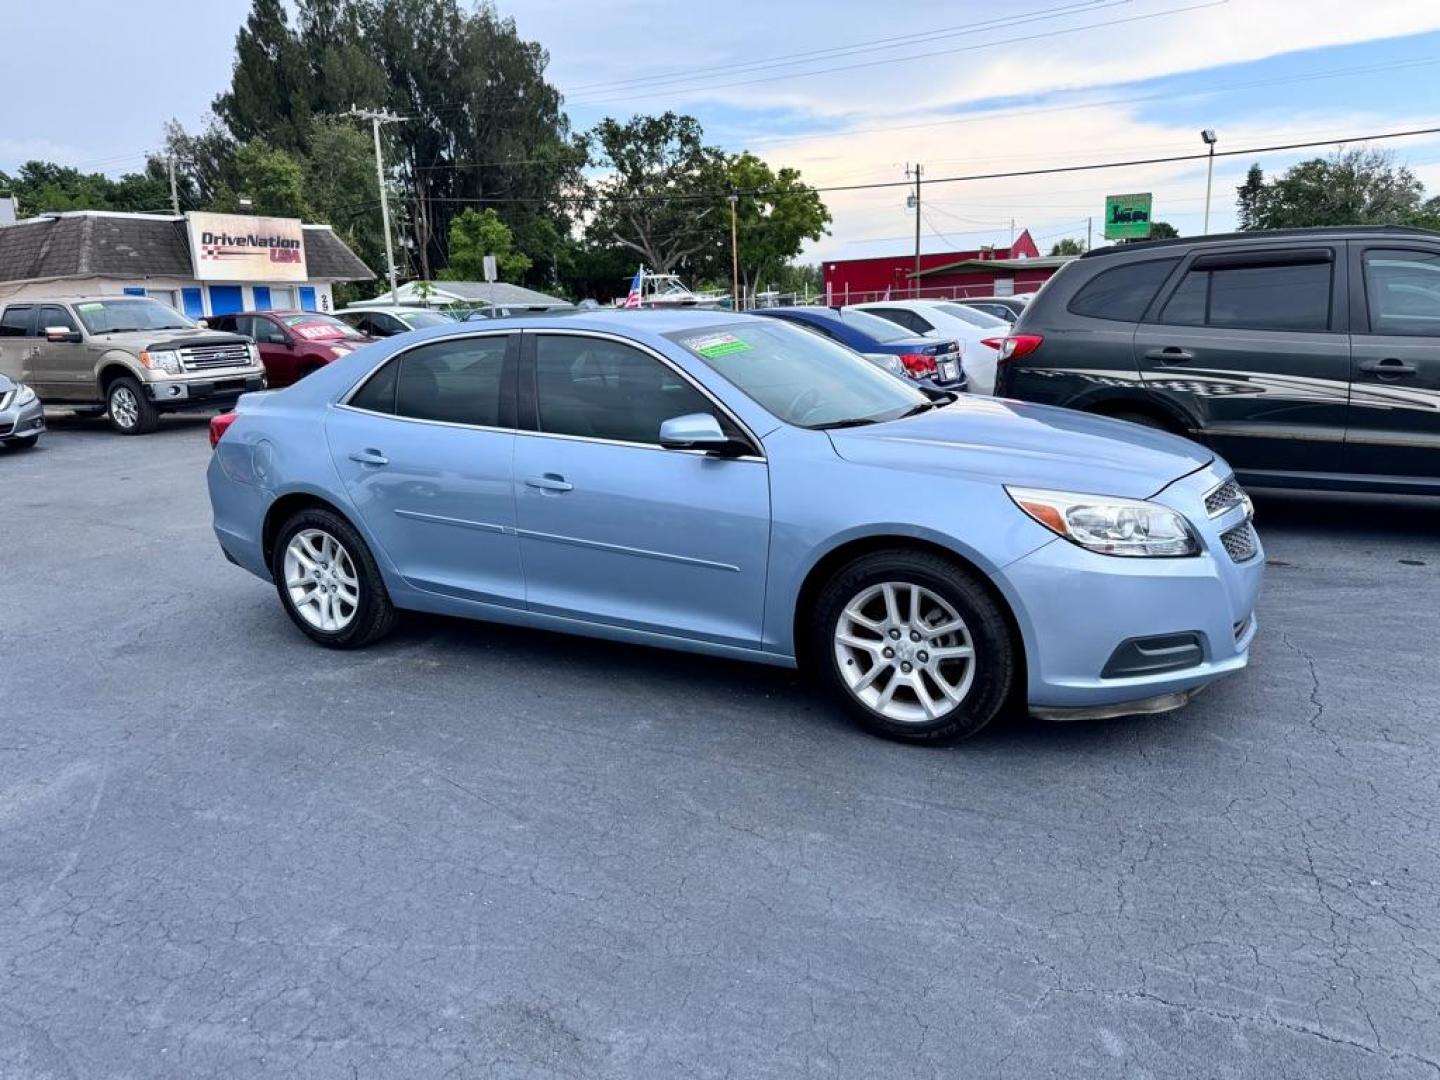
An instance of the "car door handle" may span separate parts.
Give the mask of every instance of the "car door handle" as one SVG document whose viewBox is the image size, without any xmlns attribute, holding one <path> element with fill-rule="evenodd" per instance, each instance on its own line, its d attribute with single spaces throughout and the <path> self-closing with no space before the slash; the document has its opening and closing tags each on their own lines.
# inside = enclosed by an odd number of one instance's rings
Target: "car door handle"
<svg viewBox="0 0 1440 1080">
<path fill-rule="evenodd" d="M 1145 353 L 1146 358 L 1163 364 L 1170 363 L 1185 363 L 1194 359 L 1194 354 L 1174 346 L 1160 349 L 1153 349 Z"/>
<path fill-rule="evenodd" d="M 548 473 L 541 476 L 526 477 L 524 482 L 527 486 L 544 492 L 562 493 L 571 491 L 574 487 L 558 474 Z"/>
<path fill-rule="evenodd" d="M 1358 368 L 1362 372 L 1375 374 L 1382 378 L 1416 375 L 1417 370 L 1415 366 L 1397 358 L 1392 357 L 1383 359 L 1362 361 Z"/>
<path fill-rule="evenodd" d="M 348 455 L 351 460 L 364 465 L 383 466 L 388 464 L 388 458 L 378 450 L 372 449 L 367 449 L 353 452 Z"/>
</svg>

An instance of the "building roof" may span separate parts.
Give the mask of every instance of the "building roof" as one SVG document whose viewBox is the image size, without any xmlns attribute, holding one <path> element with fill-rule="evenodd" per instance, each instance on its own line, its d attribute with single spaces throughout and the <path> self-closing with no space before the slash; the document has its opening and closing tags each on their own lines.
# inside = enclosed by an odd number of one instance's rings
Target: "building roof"
<svg viewBox="0 0 1440 1080">
<path fill-rule="evenodd" d="M 1054 269 L 1080 256 L 1046 256 L 1022 258 L 989 258 L 985 259 L 969 258 L 937 266 L 922 269 L 918 275 L 913 272 L 905 276 L 910 278 L 923 277 L 944 273 L 978 270 L 1017 270 L 1030 269 L 1035 270 Z"/>
<path fill-rule="evenodd" d="M 92 211 L 77 211 L 44 215 L 0 228 L 0 281 L 13 282 L 99 276 L 139 280 L 149 277 L 191 278 L 194 274 L 184 217 Z M 327 225 L 305 225 L 307 274 L 310 280 L 351 281 L 372 279 L 375 275 Z"/>
<path fill-rule="evenodd" d="M 402 304 L 421 301 L 422 285 L 429 292 L 429 304 L 467 303 L 489 306 L 529 307 L 570 306 L 569 301 L 517 285 L 500 282 L 479 282 L 443 280 L 424 283 L 410 281 L 396 290 Z M 388 298 L 388 294 L 382 294 L 382 298 Z"/>
</svg>

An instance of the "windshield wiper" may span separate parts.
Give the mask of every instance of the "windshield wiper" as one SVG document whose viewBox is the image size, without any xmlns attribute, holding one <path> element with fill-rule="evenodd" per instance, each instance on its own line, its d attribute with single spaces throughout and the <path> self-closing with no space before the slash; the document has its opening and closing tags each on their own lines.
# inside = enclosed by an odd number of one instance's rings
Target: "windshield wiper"
<svg viewBox="0 0 1440 1080">
<path fill-rule="evenodd" d="M 810 425 L 810 430 L 830 430 L 869 425 L 877 423 L 876 419 L 869 417 L 857 417 Z"/>
<path fill-rule="evenodd" d="M 936 403 L 931 400 L 925 400 L 914 405 L 898 415 L 893 419 L 904 419 L 924 412 L 937 407 Z"/>
</svg>

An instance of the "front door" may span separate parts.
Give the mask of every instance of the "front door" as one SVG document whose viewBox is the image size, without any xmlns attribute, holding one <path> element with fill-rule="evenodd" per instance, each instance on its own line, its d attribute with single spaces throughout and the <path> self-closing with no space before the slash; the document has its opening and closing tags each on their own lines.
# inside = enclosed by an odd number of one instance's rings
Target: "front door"
<svg viewBox="0 0 1440 1080">
<path fill-rule="evenodd" d="M 0 372 L 15 381 L 29 384 L 41 398 L 48 397 L 47 390 L 36 377 L 34 366 L 37 341 L 34 335 L 37 307 L 31 304 L 10 304 L 0 311 Z"/>
<path fill-rule="evenodd" d="M 512 477 L 515 349 L 508 334 L 494 334 L 433 340 L 390 359 L 326 421 L 331 457 L 370 535 L 410 586 L 435 593 L 516 608 L 525 604 L 516 530 Z"/>
<path fill-rule="evenodd" d="M 93 401 L 99 397 L 95 373 L 85 345 L 77 341 L 49 341 L 46 332 L 52 328 L 64 329 L 69 334 L 80 334 L 79 323 L 66 308 L 58 305 L 41 305 L 38 310 L 34 366 L 37 380 L 48 389 L 49 399 L 56 401 Z"/>
<path fill-rule="evenodd" d="M 1344 264 L 1332 246 L 1297 248 L 1267 249 L 1195 255 L 1168 294 L 1160 296 L 1134 336 L 1135 360 L 1148 391 L 1171 400 L 1197 421 L 1200 437 L 1253 480 L 1270 473 L 1332 473 L 1340 470 L 1347 416 L 1350 366 L 1344 302 Z"/>
<path fill-rule="evenodd" d="M 239 321 L 240 332 L 253 338 L 256 344 L 266 371 L 268 385 L 273 388 L 289 386 L 297 381 L 299 364 L 294 345 L 286 331 L 270 317 L 259 315 L 241 317 Z"/>
<path fill-rule="evenodd" d="M 516 512 L 528 607 L 540 612 L 706 641 L 756 647 L 761 637 L 770 517 L 767 465 L 757 456 L 722 457 L 660 448 L 657 435 L 664 419 L 709 412 L 726 424 L 734 423 L 711 398 L 656 354 L 601 334 L 527 332 L 521 379 L 521 427 L 515 447 Z"/>
<path fill-rule="evenodd" d="M 1402 487 L 1420 478 L 1440 484 L 1440 251 L 1436 247 L 1390 241 L 1351 244 L 1352 290 L 1352 371 L 1351 410 L 1345 457 L 1347 472 L 1396 477 Z"/>
</svg>

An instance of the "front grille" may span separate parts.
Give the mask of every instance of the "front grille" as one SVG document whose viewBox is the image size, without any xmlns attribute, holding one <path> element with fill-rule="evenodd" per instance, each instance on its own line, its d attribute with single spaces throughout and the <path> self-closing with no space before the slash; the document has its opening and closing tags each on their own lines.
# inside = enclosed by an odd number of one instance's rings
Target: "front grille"
<svg viewBox="0 0 1440 1080">
<path fill-rule="evenodd" d="M 8 408 L 16 391 L 7 391 L 0 394 L 0 412 Z"/>
<path fill-rule="evenodd" d="M 1228 530 L 1221 535 L 1221 543 L 1234 562 L 1238 563 L 1248 561 L 1258 553 L 1258 539 L 1252 526 L 1248 520 Z"/>
<path fill-rule="evenodd" d="M 1209 517 L 1218 517 L 1234 507 L 1243 503 L 1246 498 L 1236 479 L 1232 476 L 1205 496 L 1205 506 Z"/>
<path fill-rule="evenodd" d="M 250 355 L 248 346 L 242 342 L 213 345 L 194 346 L 179 350 L 185 369 L 191 371 L 207 370 L 227 367 L 250 366 Z"/>
<path fill-rule="evenodd" d="M 7 422 L 0 422 L 0 436 L 10 435 L 14 428 L 13 422 Z"/>
</svg>

